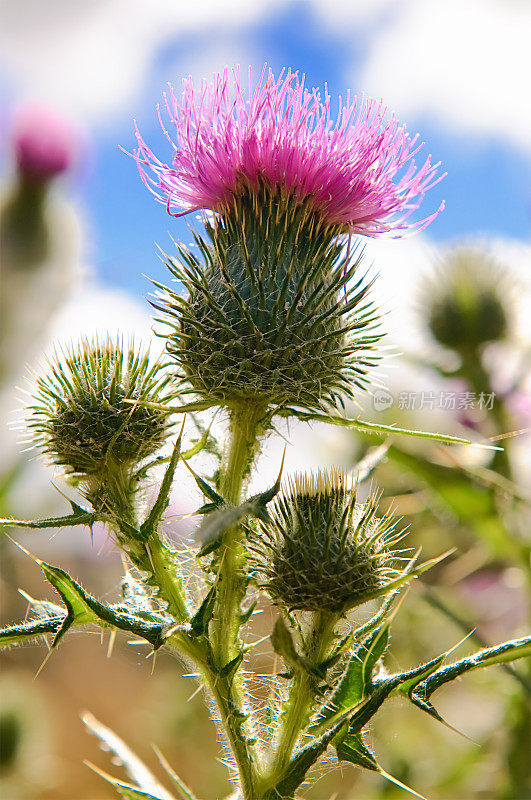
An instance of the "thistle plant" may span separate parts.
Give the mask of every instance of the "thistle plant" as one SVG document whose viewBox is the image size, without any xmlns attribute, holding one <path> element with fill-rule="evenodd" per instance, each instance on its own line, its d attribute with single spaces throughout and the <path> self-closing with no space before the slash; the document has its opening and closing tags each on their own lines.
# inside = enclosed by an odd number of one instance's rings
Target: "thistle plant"
<svg viewBox="0 0 531 800">
<path fill-rule="evenodd" d="M 452 444 L 466 440 L 419 431 L 407 431 L 345 416 L 345 404 L 371 388 L 381 331 L 358 245 L 351 246 L 351 235 L 402 235 L 429 225 L 440 209 L 411 225 L 407 220 L 439 177 L 429 158 L 416 168 L 417 142 L 378 103 L 347 98 L 333 121 L 329 95 L 307 90 L 297 75 L 288 71 L 277 79 L 265 70 L 255 86 L 244 92 L 238 73 L 217 75 L 196 93 L 189 79 L 179 100 L 171 91 L 165 102 L 175 137 L 172 164 L 160 162 L 137 132 L 139 147 L 134 156 L 144 181 L 171 214 L 204 209 L 203 232 L 194 232 L 195 249 L 180 244 L 167 260 L 170 274 L 181 283 L 178 291 L 160 284 L 154 301 L 168 353 L 163 367 L 117 341 L 83 342 L 53 363 L 38 381 L 27 424 L 35 444 L 81 490 L 86 504 L 71 500 L 72 514 L 39 521 L 3 520 L 5 526 L 37 529 L 104 522 L 128 563 L 123 596 L 116 604 L 97 600 L 62 569 L 36 560 L 65 605 L 34 603 L 33 618 L 3 629 L 0 641 L 7 646 L 52 633 L 54 649 L 71 628 L 88 625 L 137 635 L 156 651 L 164 648 L 198 677 L 229 755 L 235 797 L 245 800 L 293 800 L 327 755 L 382 775 L 408 789 L 385 772 L 363 738 L 368 724 L 387 699 L 399 693 L 436 720 L 442 720 L 429 699 L 440 686 L 471 670 L 524 657 L 531 649 L 530 638 L 505 642 L 443 667 L 448 652 L 394 675 L 381 668 L 401 590 L 448 554 L 424 562 L 402 542 L 405 531 L 364 484 L 379 458 L 360 464 L 354 476 L 337 472 L 314 472 L 283 481 L 281 467 L 272 487 L 252 495 L 248 487 L 265 436 L 275 436 L 281 418 L 315 419 L 363 430 L 425 437 Z M 189 567 L 161 531 L 176 471 L 187 464 L 203 496 L 195 539 L 196 581 L 188 582 Z M 119 755 L 134 783 L 102 774 L 124 798 L 169 800 L 170 794 L 110 730 L 87 714 L 85 724 Z M 266 681 L 270 691 L 265 701 L 252 696 L 253 646 L 249 632 L 256 610 L 271 603 L 276 619 L 269 637 L 278 662 Z M 194 462 L 202 447 L 214 449 L 207 418 L 221 409 L 228 421 L 215 477 L 200 476 Z M 148 476 L 163 463 L 165 472 L 155 501 L 146 510 L 140 499 Z M 184 424 L 175 438 L 172 422 L 189 415 L 203 432 L 199 441 L 185 446 Z M 177 797 L 193 800 L 195 796 L 162 758 Z M 160 448 L 174 438 L 170 457 Z"/>
</svg>

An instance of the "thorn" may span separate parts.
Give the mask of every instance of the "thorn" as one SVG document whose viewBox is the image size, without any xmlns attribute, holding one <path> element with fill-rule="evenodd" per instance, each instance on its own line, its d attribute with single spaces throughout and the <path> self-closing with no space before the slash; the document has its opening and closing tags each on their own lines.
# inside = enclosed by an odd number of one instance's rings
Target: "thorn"
<svg viewBox="0 0 531 800">
<path fill-rule="evenodd" d="M 145 542 L 145 547 L 151 566 L 153 573 L 154 575 L 155 573 L 155 568 L 152 555 L 149 546 L 148 542 Z"/>
<path fill-rule="evenodd" d="M 505 439 L 512 438 L 529 433 L 531 430 L 531 428 L 527 427 L 529 428 L 525 428 L 504 433 L 489 437 L 488 441 L 492 442 L 496 441 L 500 441 Z"/>
<path fill-rule="evenodd" d="M 109 641 L 107 651 L 107 658 L 111 658 L 113 650 L 116 637 L 116 629 L 112 629 L 109 637 Z"/>
<path fill-rule="evenodd" d="M 203 688 L 204 687 L 201 683 L 187 699 L 186 701 L 187 703 L 189 702 L 199 694 Z"/>
<path fill-rule="evenodd" d="M 394 784 L 405 790 L 411 794 L 417 797 L 421 800 L 428 800 L 424 796 L 418 793 L 397 779 L 392 776 L 380 767 L 379 770 L 381 775 L 389 781 Z"/>
<path fill-rule="evenodd" d="M 33 680 L 36 680 L 46 664 L 52 655 L 53 649 L 49 647 L 49 645 L 48 644 L 49 650 L 40 666 L 37 671 L 35 675 Z"/>
<path fill-rule="evenodd" d="M 15 540 L 8 534 L 5 531 L 3 535 L 4 535 L 15 545 L 33 560 L 40 566 L 45 563 L 42 560 L 35 556 L 23 546 Z"/>
<path fill-rule="evenodd" d="M 477 629 L 476 627 L 465 636 L 448 650 L 444 654 L 444 660 L 462 644 L 470 637 L 473 636 Z"/>
</svg>

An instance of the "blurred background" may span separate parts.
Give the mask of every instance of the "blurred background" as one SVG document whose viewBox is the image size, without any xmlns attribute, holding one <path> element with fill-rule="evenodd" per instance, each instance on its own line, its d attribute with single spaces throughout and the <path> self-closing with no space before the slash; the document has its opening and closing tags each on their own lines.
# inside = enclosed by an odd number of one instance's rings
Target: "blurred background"
<svg viewBox="0 0 531 800">
<path fill-rule="evenodd" d="M 168 81 L 178 90 L 183 75 L 199 80 L 228 65 L 251 66 L 256 77 L 266 61 L 276 73 L 286 66 L 305 74 L 308 87 L 327 86 L 334 102 L 349 91 L 381 98 L 449 174 L 423 201 L 424 215 L 446 202 L 446 210 L 421 234 L 401 240 L 364 240 L 366 268 L 378 277 L 373 294 L 383 308 L 388 354 L 378 376 L 383 387 L 348 411 L 370 419 L 484 439 L 515 431 L 502 454 L 394 440 L 373 478 L 411 527 L 412 545 L 422 545 L 426 558 L 456 546 L 454 559 L 411 590 L 397 622 L 388 666 L 406 668 L 445 650 L 476 626 L 478 630 L 456 655 L 523 633 L 529 572 L 531 376 L 531 106 L 526 100 L 530 70 L 531 1 L 519 0 L 205 0 L 189 4 L 176 0 L 0 0 L 1 291 L 0 356 L 0 516 L 41 516 L 64 512 L 61 477 L 29 453 L 21 454 L 17 421 L 28 365 L 37 370 L 45 353 L 93 332 L 119 331 L 161 349 L 150 328 L 149 279 L 168 280 L 155 246 L 172 252 L 172 237 L 190 241 L 189 219 L 171 219 L 140 182 L 134 161 L 124 152 L 134 149 L 134 119 L 147 142 L 163 161 L 171 157 L 156 114 Z M 121 735 L 153 767 L 150 742 L 156 743 L 201 798 L 221 798 L 230 792 L 217 756 L 216 737 L 194 687 L 170 658 L 159 657 L 156 666 L 118 637 L 110 658 L 98 635 L 72 634 L 33 681 L 47 650 L 41 644 L 4 653 L 0 677 L 0 795 L 8 800 L 101 800 L 115 796 L 82 762 L 85 757 L 110 770 L 110 760 L 85 733 L 78 714 L 86 708 Z M 493 669 L 440 692 L 436 702 L 444 717 L 473 741 L 466 740 L 397 700 L 388 705 L 369 736 L 384 768 L 433 800 L 529 798 L 529 673 L 519 664 L 516 673 Z M 119 593 L 120 559 L 102 531 L 67 530 L 15 536 L 38 556 L 71 571 L 93 595 L 113 601 Z M 327 428 L 292 425 L 288 432 L 287 473 L 321 464 L 350 466 L 381 441 Z M 34 597 L 52 597 L 36 566 L 1 539 L 3 622 L 22 618 L 28 606 L 17 587 Z M 377 776 L 347 766 L 307 793 L 312 800 L 398 798 L 406 795 Z M 166 534 L 175 540 L 191 527 L 179 518 L 198 506 L 190 481 L 180 475 Z M 268 441 L 254 483 L 264 486 L 277 471 L 281 445 Z M 265 647 L 260 668 L 272 664 Z"/>
</svg>

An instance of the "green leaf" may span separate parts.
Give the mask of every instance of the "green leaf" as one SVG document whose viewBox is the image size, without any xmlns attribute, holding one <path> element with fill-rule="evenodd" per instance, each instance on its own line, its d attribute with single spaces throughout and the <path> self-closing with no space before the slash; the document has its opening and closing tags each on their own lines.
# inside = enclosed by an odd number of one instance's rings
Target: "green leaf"
<svg viewBox="0 0 531 800">
<path fill-rule="evenodd" d="M 192 634 L 196 636 L 205 635 L 208 630 L 208 626 L 212 617 L 214 609 L 217 587 L 215 582 L 214 584 L 209 590 L 196 613 L 191 620 L 190 623 L 192 630 Z"/>
<path fill-rule="evenodd" d="M 356 428 L 371 433 L 390 435 L 402 435 L 416 438 L 427 439 L 449 444 L 465 444 L 492 450 L 500 450 L 500 447 L 486 444 L 480 444 L 467 439 L 446 434 L 421 431 L 417 430 L 400 428 L 394 425 L 385 425 L 363 420 L 323 414 L 301 412 L 293 408 L 286 407 L 277 412 L 284 416 L 295 416 L 304 421 L 318 421 L 350 428 Z"/>
<path fill-rule="evenodd" d="M 343 738 L 339 737 L 335 746 L 338 760 L 347 761 L 363 768 L 374 771 L 380 771 L 379 766 L 374 756 L 363 742 L 361 733 L 351 734 L 347 733 Z"/>
<path fill-rule="evenodd" d="M 103 772 L 98 768 L 91 764 L 89 766 L 111 783 L 125 798 L 154 798 L 154 800 L 174 800 L 145 765 L 123 741 L 119 736 L 100 722 L 91 714 L 87 712 L 82 715 L 82 720 L 92 734 L 98 737 L 103 744 L 113 752 L 123 765 L 129 775 L 137 784 L 136 787 L 118 780 Z"/>
<path fill-rule="evenodd" d="M 282 798 L 292 798 L 295 791 L 304 780 L 307 772 L 311 767 L 325 751 L 344 723 L 341 722 L 319 738 L 315 739 L 299 751 L 291 760 L 287 767 L 281 780 L 270 790 L 265 795 L 265 800 L 282 800 Z"/>
<path fill-rule="evenodd" d="M 342 738 L 340 734 L 336 739 L 336 751 L 338 760 L 346 761 L 369 770 L 378 772 L 384 778 L 422 800 L 426 800 L 424 797 L 386 772 L 380 767 L 372 753 L 364 743 L 360 733 L 352 734 L 348 734 Z"/>
<path fill-rule="evenodd" d="M 531 636 L 516 639 L 482 650 L 471 656 L 462 659 L 450 665 L 437 669 L 426 679 L 418 685 L 414 693 L 415 697 L 427 702 L 433 692 L 446 683 L 455 679 L 467 672 L 481 668 L 513 661 L 522 658 L 531 656 Z"/>
<path fill-rule="evenodd" d="M 18 624 L 7 626 L 0 630 L 0 647 L 17 645 L 27 641 L 31 641 L 45 634 L 56 634 L 63 624 L 66 616 L 66 611 L 63 614 L 47 618 L 24 622 Z"/>
<path fill-rule="evenodd" d="M 65 603 L 67 610 L 60 627 L 56 632 L 52 647 L 56 646 L 71 626 L 91 623 L 104 627 L 111 627 L 126 631 L 145 639 L 156 649 L 164 644 L 163 631 L 163 626 L 160 621 L 145 620 L 146 614 L 141 618 L 127 612 L 120 606 L 112 606 L 104 605 L 89 594 L 66 572 L 60 568 L 48 564 L 34 556 L 25 548 L 15 542 L 19 548 L 34 560 L 41 568 L 49 582 L 53 585 Z"/>
<path fill-rule="evenodd" d="M 366 638 L 354 651 L 336 689 L 318 715 L 309 732 L 320 730 L 339 719 L 344 718 L 346 714 L 360 704 L 371 691 L 373 686 L 372 675 L 375 665 L 383 654 L 388 644 L 390 622 L 385 622 Z"/>
<path fill-rule="evenodd" d="M 140 533 L 142 538 L 147 539 L 155 532 L 164 512 L 168 506 L 171 489 L 176 468 L 181 455 L 182 428 L 174 446 L 171 458 L 162 481 L 157 498 L 147 517 L 140 527 Z"/>
<path fill-rule="evenodd" d="M 251 516 L 267 521 L 268 517 L 266 505 L 279 492 L 281 473 L 276 482 L 269 490 L 252 497 L 237 506 L 224 503 L 211 511 L 196 532 L 196 536 L 202 545 L 199 555 L 203 556 L 212 551 L 212 544 L 218 542 L 226 531 Z M 204 513 L 205 507 L 200 510 Z"/>
<path fill-rule="evenodd" d="M 270 637 L 274 651 L 282 657 L 287 667 L 295 669 L 302 669 L 302 660 L 295 647 L 291 633 L 288 629 L 282 617 L 280 615 L 276 621 Z"/>
<path fill-rule="evenodd" d="M 9 518 L 0 519 L 0 525 L 7 527 L 14 527 L 35 529 L 58 528 L 79 525 L 86 525 L 91 528 L 98 519 L 96 513 L 83 510 L 80 506 L 75 506 L 78 510 L 73 514 L 60 517 L 37 520 L 26 521 Z"/>
</svg>

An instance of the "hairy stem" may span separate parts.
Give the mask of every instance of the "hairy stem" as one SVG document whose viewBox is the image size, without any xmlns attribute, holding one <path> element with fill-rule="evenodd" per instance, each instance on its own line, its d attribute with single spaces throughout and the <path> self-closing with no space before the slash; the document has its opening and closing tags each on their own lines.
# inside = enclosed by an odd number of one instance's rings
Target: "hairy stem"
<svg viewBox="0 0 531 800">
<path fill-rule="evenodd" d="M 279 733 L 267 782 L 270 785 L 275 785 L 281 777 L 290 760 L 294 748 L 301 733 L 306 726 L 310 718 L 316 694 L 316 676 L 307 671 L 295 674 L 286 705 L 282 726 Z M 305 654 L 309 667 L 317 667 L 325 660 L 334 637 L 334 629 L 339 616 L 335 613 L 324 610 L 313 613 L 313 624 L 306 640 L 305 649 Z"/>
<path fill-rule="evenodd" d="M 239 617 L 241 601 L 245 592 L 246 582 L 243 568 L 246 556 L 242 543 L 242 531 L 240 526 L 234 526 L 225 533 L 219 552 L 219 562 L 218 575 L 219 587 L 212 625 L 212 642 L 213 650 L 219 669 L 223 668 L 237 653 L 236 647 L 240 621 Z M 265 410 L 263 406 L 252 405 L 231 411 L 230 424 L 230 444 L 222 464 L 218 486 L 220 493 L 228 503 L 236 505 L 240 502 L 242 488 L 257 450 L 258 437 L 264 430 L 263 421 Z"/>
<path fill-rule="evenodd" d="M 237 675 L 227 675 L 224 669 L 239 653 L 240 608 L 247 584 L 244 568 L 246 556 L 242 541 L 242 530 L 240 526 L 234 526 L 225 533 L 219 552 L 217 573 L 218 587 L 215 607 L 210 628 L 213 666 L 213 676 L 209 680 L 209 685 L 221 714 L 221 720 L 230 742 L 240 775 L 242 797 L 246 800 L 255 800 L 256 768 L 256 757 L 243 729 L 245 713 L 241 689 Z M 258 438 L 265 430 L 264 417 L 267 410 L 262 406 L 254 405 L 231 411 L 230 424 L 230 443 L 221 467 L 218 490 L 228 503 L 236 505 L 240 502 L 242 489 L 258 449 Z"/>
</svg>

